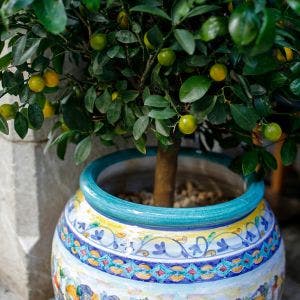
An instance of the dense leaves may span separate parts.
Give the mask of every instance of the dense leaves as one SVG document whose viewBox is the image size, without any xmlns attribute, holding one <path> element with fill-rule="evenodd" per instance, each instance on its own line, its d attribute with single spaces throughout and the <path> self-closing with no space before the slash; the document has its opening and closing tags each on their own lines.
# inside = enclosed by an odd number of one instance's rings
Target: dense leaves
<svg viewBox="0 0 300 300">
<path fill-rule="evenodd" d="M 88 158 L 93 145 L 92 140 L 97 139 L 106 145 L 114 145 L 120 138 L 131 139 L 139 151 L 146 153 L 147 137 L 152 134 L 163 145 L 172 147 L 174 141 L 183 135 L 179 127 L 181 116 L 190 115 L 194 118 L 202 150 L 210 149 L 218 142 L 221 147 L 227 148 L 241 146 L 245 151 L 239 159 L 241 171 L 247 176 L 256 171 L 276 168 L 277 162 L 270 152 L 272 143 L 263 140 L 262 127 L 276 121 L 284 131 L 281 155 L 284 164 L 291 164 L 296 156 L 296 143 L 299 139 L 300 63 L 299 49 L 300 45 L 299 1 L 252 1 L 202 0 L 152 1 L 48 0 L 9 0 L 2 3 L 1 12 L 2 21 L 0 47 L 1 96 L 8 94 L 19 96 L 19 103 L 12 113 L 7 106 L 0 108 L 0 131 L 8 135 L 8 122 L 13 119 L 15 129 L 21 138 L 25 137 L 29 129 L 39 129 L 47 118 L 57 114 L 57 119 L 49 135 L 49 146 L 56 146 L 58 156 L 64 158 L 68 142 L 77 144 L 74 156 L 77 164 Z M 61 75 L 50 73 L 50 78 L 44 78 L 48 70 L 54 70 Z M 65 63 L 72 66 L 72 70 L 66 70 Z M 27 81 L 36 75 L 34 84 Z"/>
</svg>

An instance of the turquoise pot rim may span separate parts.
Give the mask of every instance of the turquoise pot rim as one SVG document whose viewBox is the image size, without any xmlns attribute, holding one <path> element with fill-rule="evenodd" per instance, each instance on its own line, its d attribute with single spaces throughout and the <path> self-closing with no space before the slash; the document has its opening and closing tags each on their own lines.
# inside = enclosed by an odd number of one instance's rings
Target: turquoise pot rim
<svg viewBox="0 0 300 300">
<path fill-rule="evenodd" d="M 100 173 L 105 169 L 115 163 L 130 159 L 147 157 L 156 155 L 156 148 L 149 148 L 146 155 L 142 154 L 135 149 L 122 150 L 102 157 L 90 163 L 82 172 L 80 178 L 80 187 L 84 195 L 87 202 L 98 212 L 108 217 L 116 220 L 120 222 L 143 227 L 178 228 L 186 228 L 211 227 L 227 224 L 238 220 L 252 212 L 257 206 L 264 196 L 264 185 L 263 181 L 256 181 L 250 177 L 246 179 L 247 187 L 245 192 L 238 197 L 226 202 L 208 206 L 193 208 L 170 208 L 158 207 L 132 203 L 112 195 L 102 189 L 97 185 L 96 181 Z M 213 153 L 200 153 L 198 150 L 189 148 L 182 148 L 179 155 L 194 158 L 205 159 L 223 165 L 228 166 L 230 162 L 230 158 L 221 154 Z"/>
</svg>

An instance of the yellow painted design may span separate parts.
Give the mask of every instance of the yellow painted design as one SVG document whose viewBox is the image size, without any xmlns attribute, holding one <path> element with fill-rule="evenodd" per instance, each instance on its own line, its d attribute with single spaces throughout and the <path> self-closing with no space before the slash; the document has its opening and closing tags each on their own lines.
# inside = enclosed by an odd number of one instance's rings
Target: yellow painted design
<svg viewBox="0 0 300 300">
<path fill-rule="evenodd" d="M 115 235 L 120 238 L 127 237 L 140 239 L 146 236 L 161 236 L 163 231 L 142 228 L 138 228 L 135 226 L 126 225 L 110 219 L 102 215 L 97 214 L 87 203 L 88 202 L 83 201 L 84 197 L 81 191 L 78 191 L 76 194 L 75 201 L 79 201 L 80 205 L 79 207 L 74 206 L 77 211 L 78 209 L 78 214 L 87 214 L 89 217 L 89 221 L 92 223 L 102 227 L 110 228 Z M 261 201 L 257 208 L 249 215 L 247 217 L 232 224 L 218 228 L 218 235 L 221 235 L 225 238 L 229 236 L 233 233 L 241 234 L 242 232 L 246 230 L 245 225 L 248 223 L 254 222 L 255 218 L 263 215 L 266 208 L 264 201 Z M 168 231 L 167 233 L 168 237 L 169 237 L 183 243 L 190 239 L 196 238 L 199 234 L 199 231 L 194 231 L 184 232 L 185 235 L 178 235 L 177 231 L 172 232 Z M 201 235 L 206 238 L 215 230 L 213 229 L 201 230 Z M 261 232 L 262 236 L 266 233 L 265 232 Z"/>
</svg>

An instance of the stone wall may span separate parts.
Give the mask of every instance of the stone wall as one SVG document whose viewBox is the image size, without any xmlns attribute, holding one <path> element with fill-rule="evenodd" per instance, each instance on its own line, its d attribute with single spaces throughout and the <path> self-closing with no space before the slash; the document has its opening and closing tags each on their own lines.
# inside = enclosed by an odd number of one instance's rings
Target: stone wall
<svg viewBox="0 0 300 300">
<path fill-rule="evenodd" d="M 12 129 L 9 137 L 0 134 L 0 231 L 1 235 L 0 252 L 0 284 L 16 294 L 23 300 L 48 300 L 52 295 L 50 272 L 50 258 L 52 237 L 57 220 L 66 202 L 78 187 L 79 174 L 84 166 L 76 167 L 72 158 L 74 147 L 70 146 L 64 162 L 57 158 L 54 148 L 44 155 L 44 149 L 47 139 L 47 134 L 50 124 L 41 132 L 30 132 L 25 140 L 21 140 Z M 117 149 L 113 147 L 108 148 L 95 144 L 94 153 L 90 156 L 89 160 Z"/>
</svg>

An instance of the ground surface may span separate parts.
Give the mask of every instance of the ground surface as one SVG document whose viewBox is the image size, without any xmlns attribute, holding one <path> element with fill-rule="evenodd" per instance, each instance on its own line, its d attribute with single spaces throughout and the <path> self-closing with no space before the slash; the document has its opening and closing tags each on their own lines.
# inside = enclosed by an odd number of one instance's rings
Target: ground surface
<svg viewBox="0 0 300 300">
<path fill-rule="evenodd" d="M 287 277 L 285 289 L 284 296 L 282 300 L 300 300 L 300 271 L 299 273 L 300 265 L 300 224 L 290 224 L 288 225 L 282 226 L 282 230 L 284 237 L 286 246 L 287 268 Z M 0 300 L 22 300 L 8 290 L 0 287 Z M 45 299 L 35 299 L 38 300 L 47 300 Z"/>
</svg>

